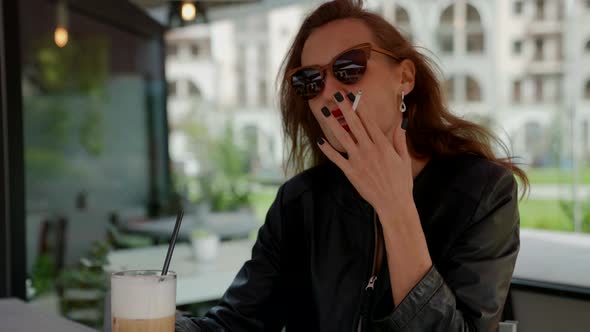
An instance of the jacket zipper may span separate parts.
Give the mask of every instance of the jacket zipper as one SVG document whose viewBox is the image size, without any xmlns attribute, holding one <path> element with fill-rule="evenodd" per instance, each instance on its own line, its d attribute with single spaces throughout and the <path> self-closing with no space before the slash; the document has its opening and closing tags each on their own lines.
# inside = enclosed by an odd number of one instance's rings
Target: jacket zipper
<svg viewBox="0 0 590 332">
<path fill-rule="evenodd" d="M 373 226 L 374 230 L 373 261 L 372 265 L 371 274 L 364 291 L 365 292 L 364 297 L 361 297 L 362 301 L 361 306 L 361 310 L 359 319 L 357 327 L 357 332 L 363 332 L 363 320 L 368 318 L 366 316 L 369 312 L 368 306 L 372 302 L 372 298 L 374 294 L 374 288 L 378 273 L 377 269 L 378 249 L 379 244 L 380 244 L 378 240 L 380 235 L 379 236 L 378 222 L 375 210 L 373 208 Z"/>
</svg>

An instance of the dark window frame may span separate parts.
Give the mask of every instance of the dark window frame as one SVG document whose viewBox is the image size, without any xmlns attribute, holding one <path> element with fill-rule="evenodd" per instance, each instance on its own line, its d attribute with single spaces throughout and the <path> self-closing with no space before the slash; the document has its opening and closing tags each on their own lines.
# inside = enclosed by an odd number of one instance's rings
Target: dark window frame
<svg viewBox="0 0 590 332">
<path fill-rule="evenodd" d="M 20 57 L 20 31 L 18 10 L 19 4 L 15 1 L 1 1 L 0 6 L 0 15 L 2 23 L 0 27 L 0 155 L 1 160 L 0 167 L 0 297 L 17 297 L 21 299 L 26 299 L 26 289 L 25 285 L 26 273 L 26 241 L 25 214 L 23 129 Z"/>
</svg>

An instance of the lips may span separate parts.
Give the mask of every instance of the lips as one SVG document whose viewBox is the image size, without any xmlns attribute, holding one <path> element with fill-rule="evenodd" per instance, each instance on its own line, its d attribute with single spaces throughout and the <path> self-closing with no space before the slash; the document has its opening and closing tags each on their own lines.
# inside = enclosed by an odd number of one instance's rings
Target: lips
<svg viewBox="0 0 590 332">
<path fill-rule="evenodd" d="M 337 108 L 337 109 L 332 110 L 331 112 L 333 116 L 337 118 L 342 117 L 343 117 L 343 114 L 341 110 Z"/>
<path fill-rule="evenodd" d="M 335 109 L 331 111 L 332 114 L 343 128 L 348 131 L 350 131 L 350 129 L 345 119 L 341 110 L 339 109 Z"/>
</svg>

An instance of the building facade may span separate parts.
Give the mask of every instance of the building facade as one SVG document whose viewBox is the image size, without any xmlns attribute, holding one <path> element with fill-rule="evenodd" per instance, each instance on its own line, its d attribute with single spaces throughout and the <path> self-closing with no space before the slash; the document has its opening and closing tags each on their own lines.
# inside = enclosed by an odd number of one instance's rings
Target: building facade
<svg viewBox="0 0 590 332">
<path fill-rule="evenodd" d="M 369 0 L 366 4 L 368 8 L 382 15 L 402 31 L 404 35 L 434 60 L 441 70 L 441 81 L 450 109 L 458 115 L 478 121 L 492 128 L 505 142 L 520 161 L 534 166 L 571 164 L 575 158 L 583 159 L 589 149 L 590 89 L 590 23 L 590 0 L 500 0 L 496 1 L 474 0 Z M 254 127 L 258 133 L 258 149 L 266 166 L 280 165 L 284 151 L 281 135 L 281 127 L 277 99 L 276 82 L 281 63 L 305 14 L 316 5 L 318 1 L 295 2 L 265 11 L 253 11 L 204 25 L 193 26 L 177 30 L 167 36 L 170 49 L 177 49 L 177 56 L 169 56 L 167 66 L 169 85 L 179 94 L 170 96 L 169 109 L 172 127 L 187 114 L 200 111 L 192 109 L 196 95 L 206 105 L 203 116 L 214 129 L 231 117 L 238 131 Z M 171 152 L 177 157 L 182 157 L 181 139 L 173 135 Z"/>
</svg>

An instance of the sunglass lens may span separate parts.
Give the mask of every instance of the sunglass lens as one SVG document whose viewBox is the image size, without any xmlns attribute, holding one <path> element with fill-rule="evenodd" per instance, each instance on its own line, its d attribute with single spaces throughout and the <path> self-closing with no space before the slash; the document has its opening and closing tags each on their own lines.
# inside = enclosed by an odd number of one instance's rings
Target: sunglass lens
<svg viewBox="0 0 590 332">
<path fill-rule="evenodd" d="M 293 74 L 291 80 L 292 85 L 298 95 L 307 100 L 313 98 L 319 94 L 322 90 L 324 86 L 324 78 L 321 72 L 317 69 L 302 69 Z"/>
<path fill-rule="evenodd" d="M 341 82 L 345 84 L 353 84 L 359 81 L 362 77 L 366 70 L 367 60 L 367 53 L 363 50 L 352 50 L 341 55 L 334 63 L 333 68 L 334 76 Z"/>
</svg>

